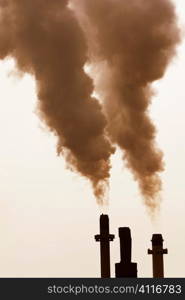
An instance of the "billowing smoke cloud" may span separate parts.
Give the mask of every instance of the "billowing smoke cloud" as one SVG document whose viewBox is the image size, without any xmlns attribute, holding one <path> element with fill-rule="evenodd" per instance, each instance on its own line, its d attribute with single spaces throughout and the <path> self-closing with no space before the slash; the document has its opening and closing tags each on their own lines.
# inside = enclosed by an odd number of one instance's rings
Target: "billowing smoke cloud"
<svg viewBox="0 0 185 300">
<path fill-rule="evenodd" d="M 111 138 L 112 142 L 118 144 L 123 151 L 127 165 L 133 173 L 135 178 L 138 182 L 146 203 L 151 208 L 155 208 L 158 204 L 158 194 L 161 189 L 161 182 L 159 174 L 163 169 L 162 152 L 158 150 L 155 144 L 155 140 L 156 130 L 149 117 L 149 107 L 153 92 L 151 86 L 152 82 L 159 79 L 163 76 L 168 64 L 175 53 L 175 47 L 179 40 L 179 31 L 176 22 L 176 17 L 174 7 L 170 0 L 72 0 L 73 9 L 75 10 L 87 38 L 89 46 L 89 60 L 91 64 L 92 72 L 95 82 L 96 90 L 101 98 L 108 121 L 108 131 Z"/>
<path fill-rule="evenodd" d="M 38 97 L 39 102 L 38 109 L 41 117 L 50 129 L 58 138 L 58 154 L 62 153 L 65 157 L 70 167 L 89 179 L 92 183 L 95 194 L 100 201 L 103 197 L 105 185 L 109 177 L 110 164 L 109 159 L 113 149 L 105 135 L 106 120 L 102 112 L 101 106 L 97 100 L 91 96 L 93 91 L 93 86 L 92 81 L 83 70 L 84 65 L 87 59 L 87 48 L 83 32 L 73 12 L 69 9 L 67 0 L 0 0 L 0 59 L 7 57 L 13 57 L 17 64 L 17 68 L 22 72 L 26 72 L 32 74 L 36 80 Z"/>
<path fill-rule="evenodd" d="M 70 168 L 77 171 L 91 181 L 96 196 L 101 202 L 103 198 L 110 171 L 110 156 L 115 150 L 111 144 L 117 144 L 123 151 L 126 162 L 138 183 L 147 205 L 154 209 L 157 205 L 156 197 L 161 189 L 161 181 L 158 173 L 163 170 L 162 154 L 155 144 L 156 130 L 149 117 L 149 107 L 153 92 L 150 84 L 163 76 L 168 64 L 175 53 L 175 47 L 179 40 L 179 35 L 174 8 L 170 0 L 70 0 L 35 0 L 0 0 L 0 60 L 10 56 L 14 58 L 20 71 L 30 73 L 36 79 L 38 98 L 39 102 L 38 107 L 39 114 L 49 128 L 58 138 L 58 153 L 64 155 Z M 101 100 L 101 104 L 92 95 L 94 88 L 92 80 L 84 71 L 84 66 L 88 60 L 91 65 L 95 88 Z"/>
</svg>

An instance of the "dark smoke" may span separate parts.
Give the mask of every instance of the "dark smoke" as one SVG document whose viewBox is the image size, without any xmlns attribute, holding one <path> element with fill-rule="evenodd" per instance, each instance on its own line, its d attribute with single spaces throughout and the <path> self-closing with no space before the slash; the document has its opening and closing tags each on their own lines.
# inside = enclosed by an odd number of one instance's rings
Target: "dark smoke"
<svg viewBox="0 0 185 300">
<path fill-rule="evenodd" d="M 106 120 L 102 112 L 101 106 L 96 99 L 92 97 L 93 87 L 92 81 L 83 70 L 87 57 L 87 47 L 83 32 L 73 12 L 69 9 L 67 0 L 0 0 L 0 60 L 9 57 L 13 57 L 16 61 L 18 70 L 32 74 L 36 81 L 37 85 L 37 91 L 39 103 L 38 108 L 40 115 L 50 129 L 58 138 L 58 153 L 64 155 L 70 167 L 89 179 L 93 186 L 95 194 L 99 200 L 102 200 L 106 183 L 109 177 L 110 163 L 109 158 L 113 152 L 113 148 L 105 135 Z"/>
<path fill-rule="evenodd" d="M 91 73 L 94 78 L 96 89 L 101 98 L 108 121 L 108 131 L 111 138 L 112 142 L 118 144 L 123 151 L 127 165 L 133 173 L 135 178 L 138 182 L 146 203 L 152 210 L 158 206 L 158 195 L 162 187 L 159 174 L 163 169 L 162 152 L 155 146 L 155 139 L 156 131 L 149 116 L 149 107 L 153 93 L 151 85 L 152 82 L 159 79 L 163 76 L 167 66 L 175 53 L 175 47 L 179 40 L 179 31 L 176 21 L 175 9 L 170 0 L 72 0 L 73 7 L 84 31 L 89 45 L 89 61 L 95 70 Z"/>
<path fill-rule="evenodd" d="M 102 201 L 109 176 L 110 168 L 110 156 L 114 151 L 109 139 L 123 150 L 124 158 L 139 184 L 142 193 L 148 206 L 154 209 L 157 205 L 156 197 L 161 189 L 161 182 L 159 174 L 163 169 L 162 153 L 155 145 L 156 130 L 149 117 L 149 107 L 153 93 L 151 83 L 163 76 L 168 64 L 175 53 L 175 47 L 179 40 L 179 34 L 174 7 L 169 0 L 71 0 L 70 4 L 75 12 L 69 8 L 69 2 L 65 0 L 0 0 L 0 59 L 14 57 L 19 71 L 32 74 L 37 83 L 38 107 L 39 114 L 49 128 L 58 138 L 58 153 L 64 155 L 70 168 L 77 171 L 91 181 L 96 197 Z M 84 71 L 84 66 L 88 60 L 95 70 L 92 72 L 96 90 L 101 98 L 102 108 L 98 101 L 92 95 L 94 88 L 92 80 Z"/>
</svg>

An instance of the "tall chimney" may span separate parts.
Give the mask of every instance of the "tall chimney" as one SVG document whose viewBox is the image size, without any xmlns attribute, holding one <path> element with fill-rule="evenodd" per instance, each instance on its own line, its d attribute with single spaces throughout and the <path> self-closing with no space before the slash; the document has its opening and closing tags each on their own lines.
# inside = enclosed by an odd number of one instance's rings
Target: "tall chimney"
<svg viewBox="0 0 185 300">
<path fill-rule="evenodd" d="M 132 242 L 130 230 L 128 227 L 121 227 L 120 229 L 119 227 L 120 246 L 120 253 L 121 259 L 120 263 L 116 263 L 115 265 L 115 269 L 116 277 L 137 277 L 137 265 L 136 263 L 132 263 L 131 260 Z"/>
<path fill-rule="evenodd" d="M 113 241 L 114 239 L 114 235 L 110 234 L 109 233 L 109 219 L 108 215 L 106 215 L 102 214 L 100 217 L 100 233 L 99 235 L 95 235 L 95 240 L 98 242 L 100 242 L 100 248 L 101 266 L 101 277 L 104 278 L 110 278 L 110 241 Z"/>
<path fill-rule="evenodd" d="M 168 252 L 168 250 L 167 249 L 163 249 L 163 239 L 161 234 L 153 234 L 152 239 L 152 250 L 148 249 L 148 254 L 152 254 L 153 266 L 153 277 L 156 278 L 163 278 L 164 276 L 164 269 L 163 254 L 167 254 Z"/>
</svg>

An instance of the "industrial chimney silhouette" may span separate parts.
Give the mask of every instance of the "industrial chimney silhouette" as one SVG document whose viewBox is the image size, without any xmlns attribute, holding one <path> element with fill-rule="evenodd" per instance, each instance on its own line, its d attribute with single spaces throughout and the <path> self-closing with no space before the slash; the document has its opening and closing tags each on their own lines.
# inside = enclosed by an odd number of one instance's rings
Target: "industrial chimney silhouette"
<svg viewBox="0 0 185 300">
<path fill-rule="evenodd" d="M 148 249 L 148 254 L 152 254 L 153 266 L 153 277 L 156 278 L 163 278 L 164 276 L 164 269 L 163 254 L 167 254 L 168 252 L 168 250 L 167 249 L 163 249 L 163 239 L 161 234 L 153 234 L 151 242 L 152 242 L 152 250 Z"/>
<path fill-rule="evenodd" d="M 115 269 L 116 277 L 137 277 L 137 264 L 131 262 L 132 241 L 131 237 L 130 228 L 126 227 L 121 227 L 120 229 L 119 227 L 120 246 L 120 253 L 121 259 L 120 263 L 116 263 L 115 265 Z"/>
<path fill-rule="evenodd" d="M 101 266 L 101 277 L 104 278 L 110 278 L 110 241 L 113 241 L 115 236 L 114 235 L 109 233 L 109 219 L 108 215 L 106 215 L 102 214 L 100 217 L 100 233 L 99 235 L 95 235 L 95 240 L 98 242 L 100 242 L 100 248 Z"/>
</svg>

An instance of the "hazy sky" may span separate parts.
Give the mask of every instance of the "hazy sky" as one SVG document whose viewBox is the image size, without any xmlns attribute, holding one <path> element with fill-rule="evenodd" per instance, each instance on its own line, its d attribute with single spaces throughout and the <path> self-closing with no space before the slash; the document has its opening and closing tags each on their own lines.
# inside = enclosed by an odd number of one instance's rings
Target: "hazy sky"
<svg viewBox="0 0 185 300">
<path fill-rule="evenodd" d="M 56 155 L 56 139 L 44 127 L 35 113 L 37 100 L 34 81 L 30 76 L 26 75 L 19 79 L 14 72 L 14 60 L 7 60 L 0 63 L 0 135 L 1 139 L 0 156 L 0 277 L 7 276 L 80 277 L 96 277 L 100 275 L 99 254 L 99 244 L 94 241 L 94 235 L 99 232 L 99 216 L 100 212 L 90 186 L 86 180 L 66 169 L 64 160 Z M 160 214 L 156 221 L 152 223 L 142 202 L 137 185 L 129 171 L 124 167 L 119 150 L 112 158 L 112 166 L 109 202 L 110 227 L 111 233 L 116 234 L 116 238 L 111 247 L 112 276 L 114 276 L 114 264 L 120 260 L 119 251 L 119 239 L 117 234 L 119 226 L 130 226 L 132 232 L 133 250 L 133 261 L 138 263 L 138 277 L 152 277 L 152 257 L 147 255 L 147 248 L 151 247 L 151 238 L 153 233 L 162 233 L 165 241 L 163 246 L 168 248 L 169 254 L 165 256 L 165 277 L 185 277 L 185 224 L 184 220 L 185 210 L 185 111 L 185 44 L 184 40 L 178 48 L 178 54 L 169 67 L 164 78 L 159 82 L 155 83 L 156 91 L 151 108 L 151 116 L 158 130 L 157 139 L 158 144 L 163 151 L 166 167 L 162 175 L 163 182 L 162 205 Z M 174 0 L 181 28 L 185 28 L 185 0 Z"/>
</svg>

